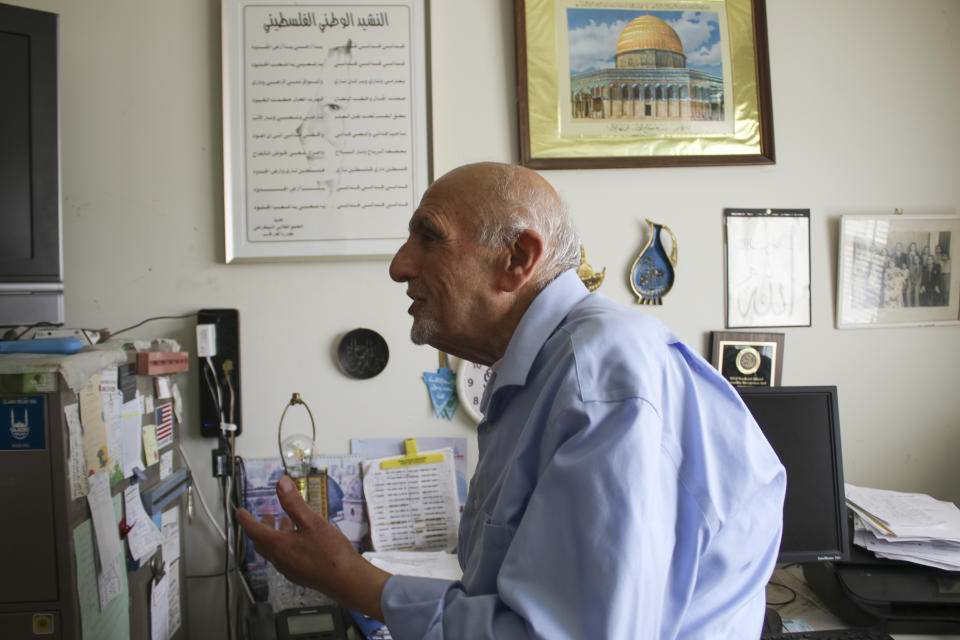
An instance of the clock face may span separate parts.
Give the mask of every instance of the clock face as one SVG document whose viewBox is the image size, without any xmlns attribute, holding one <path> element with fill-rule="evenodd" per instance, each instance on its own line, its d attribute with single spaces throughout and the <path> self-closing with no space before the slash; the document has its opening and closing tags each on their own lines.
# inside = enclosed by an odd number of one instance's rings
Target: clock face
<svg viewBox="0 0 960 640">
<path fill-rule="evenodd" d="M 491 375 L 491 369 L 487 366 L 463 360 L 457 373 L 457 390 L 460 404 L 474 421 L 479 422 L 484 418 L 480 409 L 481 401 L 488 381 Z"/>
</svg>

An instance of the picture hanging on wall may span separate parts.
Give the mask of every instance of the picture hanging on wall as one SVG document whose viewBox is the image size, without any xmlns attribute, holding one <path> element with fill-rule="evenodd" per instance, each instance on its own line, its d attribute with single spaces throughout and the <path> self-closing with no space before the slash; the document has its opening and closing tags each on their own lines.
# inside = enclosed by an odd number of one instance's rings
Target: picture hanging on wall
<svg viewBox="0 0 960 640">
<path fill-rule="evenodd" d="M 809 209 L 737 209 L 729 208 L 724 210 L 726 249 L 726 327 L 731 328 L 793 326 L 811 326 L 810 257 L 809 227 L 810 215 Z"/>
<path fill-rule="evenodd" d="M 350 256 L 391 256 L 407 237 L 407 222 L 428 182 L 426 0 L 395 0 L 385 3 L 340 0 L 335 3 L 292 3 L 281 0 L 222 0 L 222 43 L 226 262 L 298 260 Z"/>
<path fill-rule="evenodd" d="M 609 0 L 599 3 L 570 0 L 516 0 L 515 11 L 517 46 L 518 112 L 522 165 L 538 169 L 754 164 L 771 164 L 775 162 L 765 7 L 765 0 L 647 0 Z"/>
<path fill-rule="evenodd" d="M 960 279 L 952 278 L 953 239 L 960 239 L 960 215 L 846 215 L 841 217 L 838 270 L 837 327 L 842 328 L 960 324 Z"/>
<path fill-rule="evenodd" d="M 781 382 L 783 359 L 784 333 L 765 333 L 714 331 L 712 335 L 712 363 L 730 383 L 737 387 L 762 386 L 779 386 Z"/>
</svg>

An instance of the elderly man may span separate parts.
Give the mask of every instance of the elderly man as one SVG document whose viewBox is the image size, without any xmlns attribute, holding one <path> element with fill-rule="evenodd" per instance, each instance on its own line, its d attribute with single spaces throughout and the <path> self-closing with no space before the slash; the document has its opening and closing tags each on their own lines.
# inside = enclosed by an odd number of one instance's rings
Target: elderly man
<svg viewBox="0 0 960 640">
<path fill-rule="evenodd" d="M 479 458 L 461 521 L 458 554 L 464 577 L 458 582 L 390 575 L 365 562 L 333 527 L 311 513 L 286 479 L 277 486 L 282 504 L 298 527 L 296 531 L 273 531 L 239 510 L 238 517 L 259 551 L 294 581 L 322 590 L 349 607 L 385 621 L 394 638 L 758 638 L 764 613 L 764 588 L 777 559 L 786 473 L 733 388 L 705 361 L 658 322 L 587 291 L 576 275 L 580 249 L 564 206 L 550 185 L 536 173 L 516 166 L 482 163 L 461 167 L 440 178 L 427 191 L 409 223 L 409 237 L 389 265 L 391 278 L 408 286 L 413 340 L 494 368 L 482 406 L 486 418 L 478 427 Z"/>
</svg>

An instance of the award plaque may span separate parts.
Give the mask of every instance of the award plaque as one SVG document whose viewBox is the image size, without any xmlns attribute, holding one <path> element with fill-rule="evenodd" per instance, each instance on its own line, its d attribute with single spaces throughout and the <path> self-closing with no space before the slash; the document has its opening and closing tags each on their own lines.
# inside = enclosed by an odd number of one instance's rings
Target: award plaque
<svg viewBox="0 0 960 640">
<path fill-rule="evenodd" d="M 737 387 L 766 386 L 779 386 L 781 376 L 784 333 L 719 332 L 712 333 L 712 363 L 730 383 Z"/>
</svg>

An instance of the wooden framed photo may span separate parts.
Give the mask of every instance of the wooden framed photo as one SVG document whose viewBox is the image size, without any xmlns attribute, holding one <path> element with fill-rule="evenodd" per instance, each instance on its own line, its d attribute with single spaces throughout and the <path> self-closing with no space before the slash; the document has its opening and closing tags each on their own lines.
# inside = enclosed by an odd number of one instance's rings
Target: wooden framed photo
<svg viewBox="0 0 960 640">
<path fill-rule="evenodd" d="M 953 239 L 960 239 L 960 215 L 846 215 L 841 218 L 838 266 L 837 328 L 866 328 L 892 326 L 945 325 L 960 324 L 960 278 L 952 278 Z"/>
<path fill-rule="evenodd" d="M 810 213 L 808 209 L 731 209 L 724 209 L 726 253 L 726 328 L 752 327 L 811 326 L 810 233 Z"/>
<path fill-rule="evenodd" d="M 531 168 L 544 169 L 753 164 L 771 164 L 775 162 L 765 7 L 765 0 L 583 0 L 516 0 L 518 104 L 521 163 Z"/>
<path fill-rule="evenodd" d="M 738 387 L 761 386 L 780 386 L 782 372 L 784 333 L 762 333 L 714 331 L 712 335 L 712 363 L 731 384 Z"/>
<path fill-rule="evenodd" d="M 388 3 L 342 0 L 332 3 L 273 0 L 222 0 L 222 44 L 225 223 L 225 262 L 301 260 L 355 256 L 392 256 L 407 236 L 407 222 L 429 180 L 426 0 L 392 0 Z"/>
</svg>

